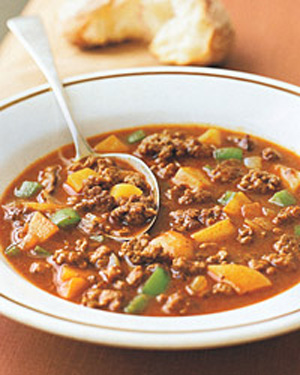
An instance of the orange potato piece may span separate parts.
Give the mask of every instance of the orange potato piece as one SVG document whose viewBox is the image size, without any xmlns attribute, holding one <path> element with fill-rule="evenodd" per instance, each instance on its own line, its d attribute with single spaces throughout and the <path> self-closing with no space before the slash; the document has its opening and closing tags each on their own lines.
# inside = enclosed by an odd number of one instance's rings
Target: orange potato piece
<svg viewBox="0 0 300 375">
<path fill-rule="evenodd" d="M 89 285 L 89 283 L 85 278 L 81 277 L 72 277 L 72 278 L 68 280 L 61 285 L 60 285 L 58 289 L 58 293 L 63 297 L 67 299 L 72 299 L 76 297 L 86 289 Z"/>
<path fill-rule="evenodd" d="M 287 167 L 283 165 L 276 165 L 275 167 L 275 171 L 279 172 L 279 174 L 284 183 L 292 192 L 296 192 L 299 190 L 300 186 L 300 171 L 297 170 L 293 168 Z"/>
<path fill-rule="evenodd" d="M 85 168 L 81 170 L 80 170 L 69 175 L 68 175 L 67 179 L 67 183 L 72 189 L 78 193 L 79 192 L 82 190 L 85 179 L 86 180 L 91 176 L 97 176 L 97 173 L 93 170 L 89 168 Z"/>
<path fill-rule="evenodd" d="M 235 226 L 233 225 L 229 219 L 225 219 L 216 223 L 211 226 L 204 229 L 198 231 L 192 234 L 191 237 L 195 240 L 199 242 L 217 242 L 223 240 L 232 235 L 235 234 L 236 230 Z"/>
<path fill-rule="evenodd" d="M 172 230 L 171 230 L 164 233 L 153 239 L 150 243 L 150 245 L 161 245 L 164 249 L 164 251 L 168 253 L 173 257 L 179 257 L 183 256 L 187 258 L 191 258 L 193 256 L 194 250 L 193 242 L 188 238 L 182 234 Z"/>
<path fill-rule="evenodd" d="M 115 185 L 111 188 L 110 193 L 110 195 L 117 199 L 122 197 L 123 198 L 128 198 L 133 195 L 139 196 L 143 194 L 143 191 L 134 185 L 127 183 L 121 183 L 116 185 Z"/>
<path fill-rule="evenodd" d="M 196 168 L 190 167 L 181 167 L 177 172 L 173 178 L 172 181 L 174 184 L 179 186 L 182 185 L 187 186 L 192 189 L 200 189 L 204 187 L 206 187 L 210 185 L 210 181 L 208 181 L 201 170 Z"/>
<path fill-rule="evenodd" d="M 247 293 L 252 292 L 268 287 L 272 285 L 271 281 L 265 276 L 261 273 L 255 270 L 248 267 L 242 265 L 232 264 L 226 264 L 224 265 L 212 265 L 208 266 L 208 274 L 214 279 L 219 282 L 223 282 L 229 284 L 237 293 L 241 295 Z"/>
<path fill-rule="evenodd" d="M 39 212 L 35 212 L 32 217 L 29 223 L 27 235 L 24 238 L 22 244 L 23 249 L 27 249 L 32 247 L 39 243 L 41 243 L 45 241 L 51 237 L 60 230 L 59 228 L 48 219 L 44 215 Z"/>
<path fill-rule="evenodd" d="M 260 203 L 258 202 L 254 202 L 252 203 L 244 204 L 241 209 L 242 215 L 244 218 L 248 219 L 252 219 L 259 216 L 262 216 L 262 208 Z"/>
<path fill-rule="evenodd" d="M 58 204 L 52 203 L 47 203 L 29 202 L 22 202 L 22 205 L 26 208 L 35 211 L 47 212 L 48 211 L 55 211 L 63 207 L 63 206 Z"/>
<path fill-rule="evenodd" d="M 94 148 L 97 152 L 105 153 L 106 152 L 127 152 L 129 151 L 129 147 L 121 141 L 115 135 L 111 135 L 96 145 Z"/>
<path fill-rule="evenodd" d="M 217 129 L 209 129 L 201 135 L 198 139 L 201 143 L 212 144 L 219 146 L 221 145 L 221 132 Z"/>
<path fill-rule="evenodd" d="M 62 267 L 61 267 L 59 275 L 60 280 L 65 281 L 66 281 L 72 278 L 80 276 L 80 271 L 79 273 L 78 269 L 65 265 Z"/>
<path fill-rule="evenodd" d="M 237 192 L 232 199 L 228 202 L 224 208 L 224 212 L 225 212 L 229 215 L 231 215 L 236 216 L 241 214 L 241 209 L 244 204 L 246 204 L 251 203 L 250 199 L 242 192 Z"/>
</svg>

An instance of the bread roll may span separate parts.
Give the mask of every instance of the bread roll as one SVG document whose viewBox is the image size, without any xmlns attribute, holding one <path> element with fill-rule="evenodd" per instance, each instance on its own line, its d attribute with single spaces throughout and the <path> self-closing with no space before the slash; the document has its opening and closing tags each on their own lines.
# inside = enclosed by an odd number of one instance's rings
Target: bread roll
<svg viewBox="0 0 300 375">
<path fill-rule="evenodd" d="M 163 63 L 182 65 L 192 64 L 207 65 L 220 63 L 227 55 L 230 49 L 234 35 L 230 20 L 224 7 L 218 0 L 66 0 L 61 11 L 61 19 L 64 33 L 71 42 L 84 48 L 102 46 L 111 43 L 121 42 L 125 40 L 145 40 L 149 42 L 151 52 Z"/>
</svg>

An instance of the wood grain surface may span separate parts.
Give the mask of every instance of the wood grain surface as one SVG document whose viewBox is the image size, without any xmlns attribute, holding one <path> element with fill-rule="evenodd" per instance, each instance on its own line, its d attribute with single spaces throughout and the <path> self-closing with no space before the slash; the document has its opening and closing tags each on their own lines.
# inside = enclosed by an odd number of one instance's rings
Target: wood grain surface
<svg viewBox="0 0 300 375">
<path fill-rule="evenodd" d="M 78 342 L 48 334 L 29 328 L 0 316 L 0 375 L 45 375 L 68 374 L 72 375 L 95 374 L 108 375 L 154 374 L 191 375 L 195 374 L 212 375 L 300 375 L 300 357 L 299 353 L 300 331 L 268 340 L 240 346 L 212 350 L 168 352 L 128 350 L 111 348 Z M 223 0 L 231 15 L 236 31 L 236 43 L 225 67 L 260 74 L 300 85 L 300 0 Z M 62 0 L 31 0 L 25 11 L 26 14 L 41 14 L 47 26 L 60 74 L 64 77 L 100 70 L 129 67 L 158 65 L 157 61 L 149 54 L 145 46 L 139 43 L 132 43 L 84 52 L 70 45 L 61 37 L 57 21 L 57 10 Z M 14 38 L 9 35 L 0 46 L 0 98 L 4 98 L 44 82 L 44 79 L 34 64 Z"/>
</svg>

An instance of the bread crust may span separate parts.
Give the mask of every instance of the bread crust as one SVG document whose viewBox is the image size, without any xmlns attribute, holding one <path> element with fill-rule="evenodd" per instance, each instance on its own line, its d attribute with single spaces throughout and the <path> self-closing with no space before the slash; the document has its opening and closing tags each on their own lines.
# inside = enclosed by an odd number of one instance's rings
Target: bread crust
<svg viewBox="0 0 300 375">
<path fill-rule="evenodd" d="M 150 51 L 163 63 L 169 64 L 184 65 L 192 64 L 205 65 L 219 64 L 225 59 L 229 52 L 234 38 L 234 32 L 228 15 L 224 7 L 219 0 L 66 0 L 60 14 L 63 27 L 63 33 L 72 43 L 84 48 L 88 48 L 121 42 L 125 40 L 144 40 L 148 42 Z"/>
</svg>

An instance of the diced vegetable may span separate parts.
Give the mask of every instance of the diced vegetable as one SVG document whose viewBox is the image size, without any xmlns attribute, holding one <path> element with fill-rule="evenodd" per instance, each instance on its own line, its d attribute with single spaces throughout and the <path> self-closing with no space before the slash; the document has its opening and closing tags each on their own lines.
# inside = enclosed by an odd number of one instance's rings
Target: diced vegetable
<svg viewBox="0 0 300 375">
<path fill-rule="evenodd" d="M 279 206 L 281 207 L 285 207 L 287 206 L 296 204 L 296 198 L 287 190 L 282 190 L 280 191 L 275 193 L 269 201 L 269 202 Z"/>
<path fill-rule="evenodd" d="M 14 191 L 14 195 L 19 198 L 29 198 L 34 196 L 35 195 L 42 189 L 42 185 L 37 182 L 33 181 L 24 181 L 19 189 L 15 189 Z"/>
<path fill-rule="evenodd" d="M 127 139 L 128 143 L 132 144 L 140 141 L 146 137 L 146 133 L 142 130 L 138 130 L 129 135 Z"/>
<path fill-rule="evenodd" d="M 5 254 L 10 257 L 14 257 L 20 254 L 20 249 L 17 245 L 11 244 L 13 245 L 8 246 L 4 251 Z"/>
<path fill-rule="evenodd" d="M 233 197 L 238 193 L 231 191 L 227 191 L 217 200 L 221 205 L 225 205 L 224 206 L 228 204 L 231 199 L 233 199 Z"/>
<path fill-rule="evenodd" d="M 99 143 L 95 146 L 95 150 L 98 152 L 104 153 L 109 152 L 128 152 L 130 148 L 121 141 L 114 135 L 111 135 Z"/>
<path fill-rule="evenodd" d="M 262 208 L 260 203 L 258 202 L 251 202 L 253 203 L 248 203 L 243 205 L 241 210 L 242 214 L 243 217 L 247 219 L 252 219 L 258 216 L 261 216 L 262 214 Z"/>
<path fill-rule="evenodd" d="M 137 314 L 143 312 L 143 311 L 146 307 L 151 297 L 147 295 L 143 294 L 139 294 L 133 298 L 125 308 L 124 311 L 126 313 L 133 314 Z"/>
<path fill-rule="evenodd" d="M 217 149 L 214 151 L 214 155 L 215 159 L 219 161 L 224 160 L 233 159 L 242 160 L 243 158 L 243 153 L 242 149 L 234 147 L 229 147 L 225 148 L 221 148 Z"/>
<path fill-rule="evenodd" d="M 173 178 L 172 181 L 174 184 L 179 186 L 182 185 L 187 186 L 192 189 L 200 189 L 204 187 L 206 187 L 210 185 L 210 181 L 207 180 L 207 179 L 201 170 L 196 168 L 190 167 L 181 167 L 177 172 Z"/>
<path fill-rule="evenodd" d="M 252 292 L 271 286 L 271 281 L 261 273 L 255 270 L 248 267 L 242 265 L 232 264 L 224 264 L 220 265 L 208 265 L 208 274 L 214 279 L 219 282 L 223 282 L 229 284 L 237 293 L 241 295 L 247 293 Z"/>
<path fill-rule="evenodd" d="M 94 236 L 90 236 L 90 239 L 97 242 L 101 243 L 104 242 L 105 238 L 103 235 L 92 235 Z"/>
<path fill-rule="evenodd" d="M 187 286 L 187 290 L 189 294 L 194 295 L 202 296 L 207 289 L 208 288 L 208 284 L 207 280 L 205 276 L 199 275 L 194 278 L 191 284 Z"/>
<path fill-rule="evenodd" d="M 297 170 L 293 168 L 287 167 L 283 165 L 276 165 L 275 170 L 275 171 L 279 172 L 279 174 L 284 183 L 292 192 L 296 192 L 299 190 L 300 186 L 300 171 Z"/>
<path fill-rule="evenodd" d="M 60 269 L 59 278 L 61 281 L 65 281 L 70 280 L 70 279 L 75 277 L 82 276 L 77 268 L 66 265 L 63 265 Z"/>
<path fill-rule="evenodd" d="M 40 212 L 35 212 L 32 217 L 29 223 L 28 227 L 28 231 L 22 242 L 22 248 L 26 250 L 32 248 L 38 244 L 43 242 L 47 240 L 59 231 L 59 228 Z"/>
<path fill-rule="evenodd" d="M 62 208 L 62 206 L 58 204 L 54 203 L 48 203 L 30 202 L 22 202 L 23 207 L 24 207 L 30 210 L 35 211 L 48 212 L 55 211 L 60 208 Z"/>
<path fill-rule="evenodd" d="M 221 144 L 221 133 L 219 130 L 215 129 L 209 129 L 198 138 L 198 140 L 202 143 L 213 144 L 217 146 L 220 146 Z"/>
<path fill-rule="evenodd" d="M 134 185 L 127 183 L 121 183 L 113 186 L 110 191 L 110 195 L 114 197 L 115 199 L 122 198 L 128 198 L 134 195 L 139 196 L 143 194 L 143 191 Z"/>
<path fill-rule="evenodd" d="M 61 285 L 59 286 L 58 291 L 60 295 L 64 298 L 68 299 L 72 299 L 76 297 L 82 293 L 89 285 L 89 283 L 85 278 L 81 277 L 73 277 Z"/>
<path fill-rule="evenodd" d="M 78 193 L 82 190 L 84 183 L 85 180 L 92 176 L 97 176 L 98 174 L 93 170 L 89 168 L 85 168 L 68 175 L 67 179 L 67 183 L 72 189 Z"/>
<path fill-rule="evenodd" d="M 244 164 L 247 168 L 252 169 L 261 169 L 262 167 L 262 158 L 258 156 L 252 156 L 244 159 Z"/>
<path fill-rule="evenodd" d="M 76 225 L 81 219 L 80 215 L 74 209 L 70 208 L 66 208 L 56 212 L 51 218 L 51 221 L 55 224 L 60 228 L 68 228 L 68 227 Z"/>
<path fill-rule="evenodd" d="M 300 225 L 296 225 L 294 228 L 294 232 L 296 236 L 300 236 Z"/>
<path fill-rule="evenodd" d="M 112 253 L 109 258 L 109 261 L 107 267 L 119 266 L 121 265 L 120 262 L 119 258 L 113 253 Z"/>
<path fill-rule="evenodd" d="M 216 223 L 211 226 L 194 233 L 191 236 L 193 239 L 199 242 L 218 242 L 223 240 L 235 234 L 236 230 L 235 226 L 233 225 L 229 219 L 225 219 Z"/>
<path fill-rule="evenodd" d="M 161 267 L 157 267 L 153 273 L 148 279 L 142 289 L 142 292 L 147 295 L 155 296 L 160 294 L 164 292 L 169 284 L 170 280 L 169 274 L 162 268 Z"/>
<path fill-rule="evenodd" d="M 165 252 L 170 254 L 170 256 L 174 257 L 178 257 L 182 256 L 188 258 L 193 257 L 194 251 L 194 247 L 193 243 L 189 238 L 182 234 L 172 230 L 170 230 L 153 239 L 150 243 L 152 245 L 158 245 L 162 246 Z"/>
<path fill-rule="evenodd" d="M 30 254 L 35 257 L 40 258 L 46 258 L 50 256 L 52 254 L 45 249 L 40 246 L 37 245 L 35 248 L 30 251 Z"/>
<path fill-rule="evenodd" d="M 228 214 L 229 215 L 234 215 L 232 216 L 240 215 L 241 213 L 242 206 L 251 202 L 249 198 L 242 192 L 237 192 L 232 199 L 229 200 L 229 201 L 224 208 L 224 212 Z"/>
</svg>

